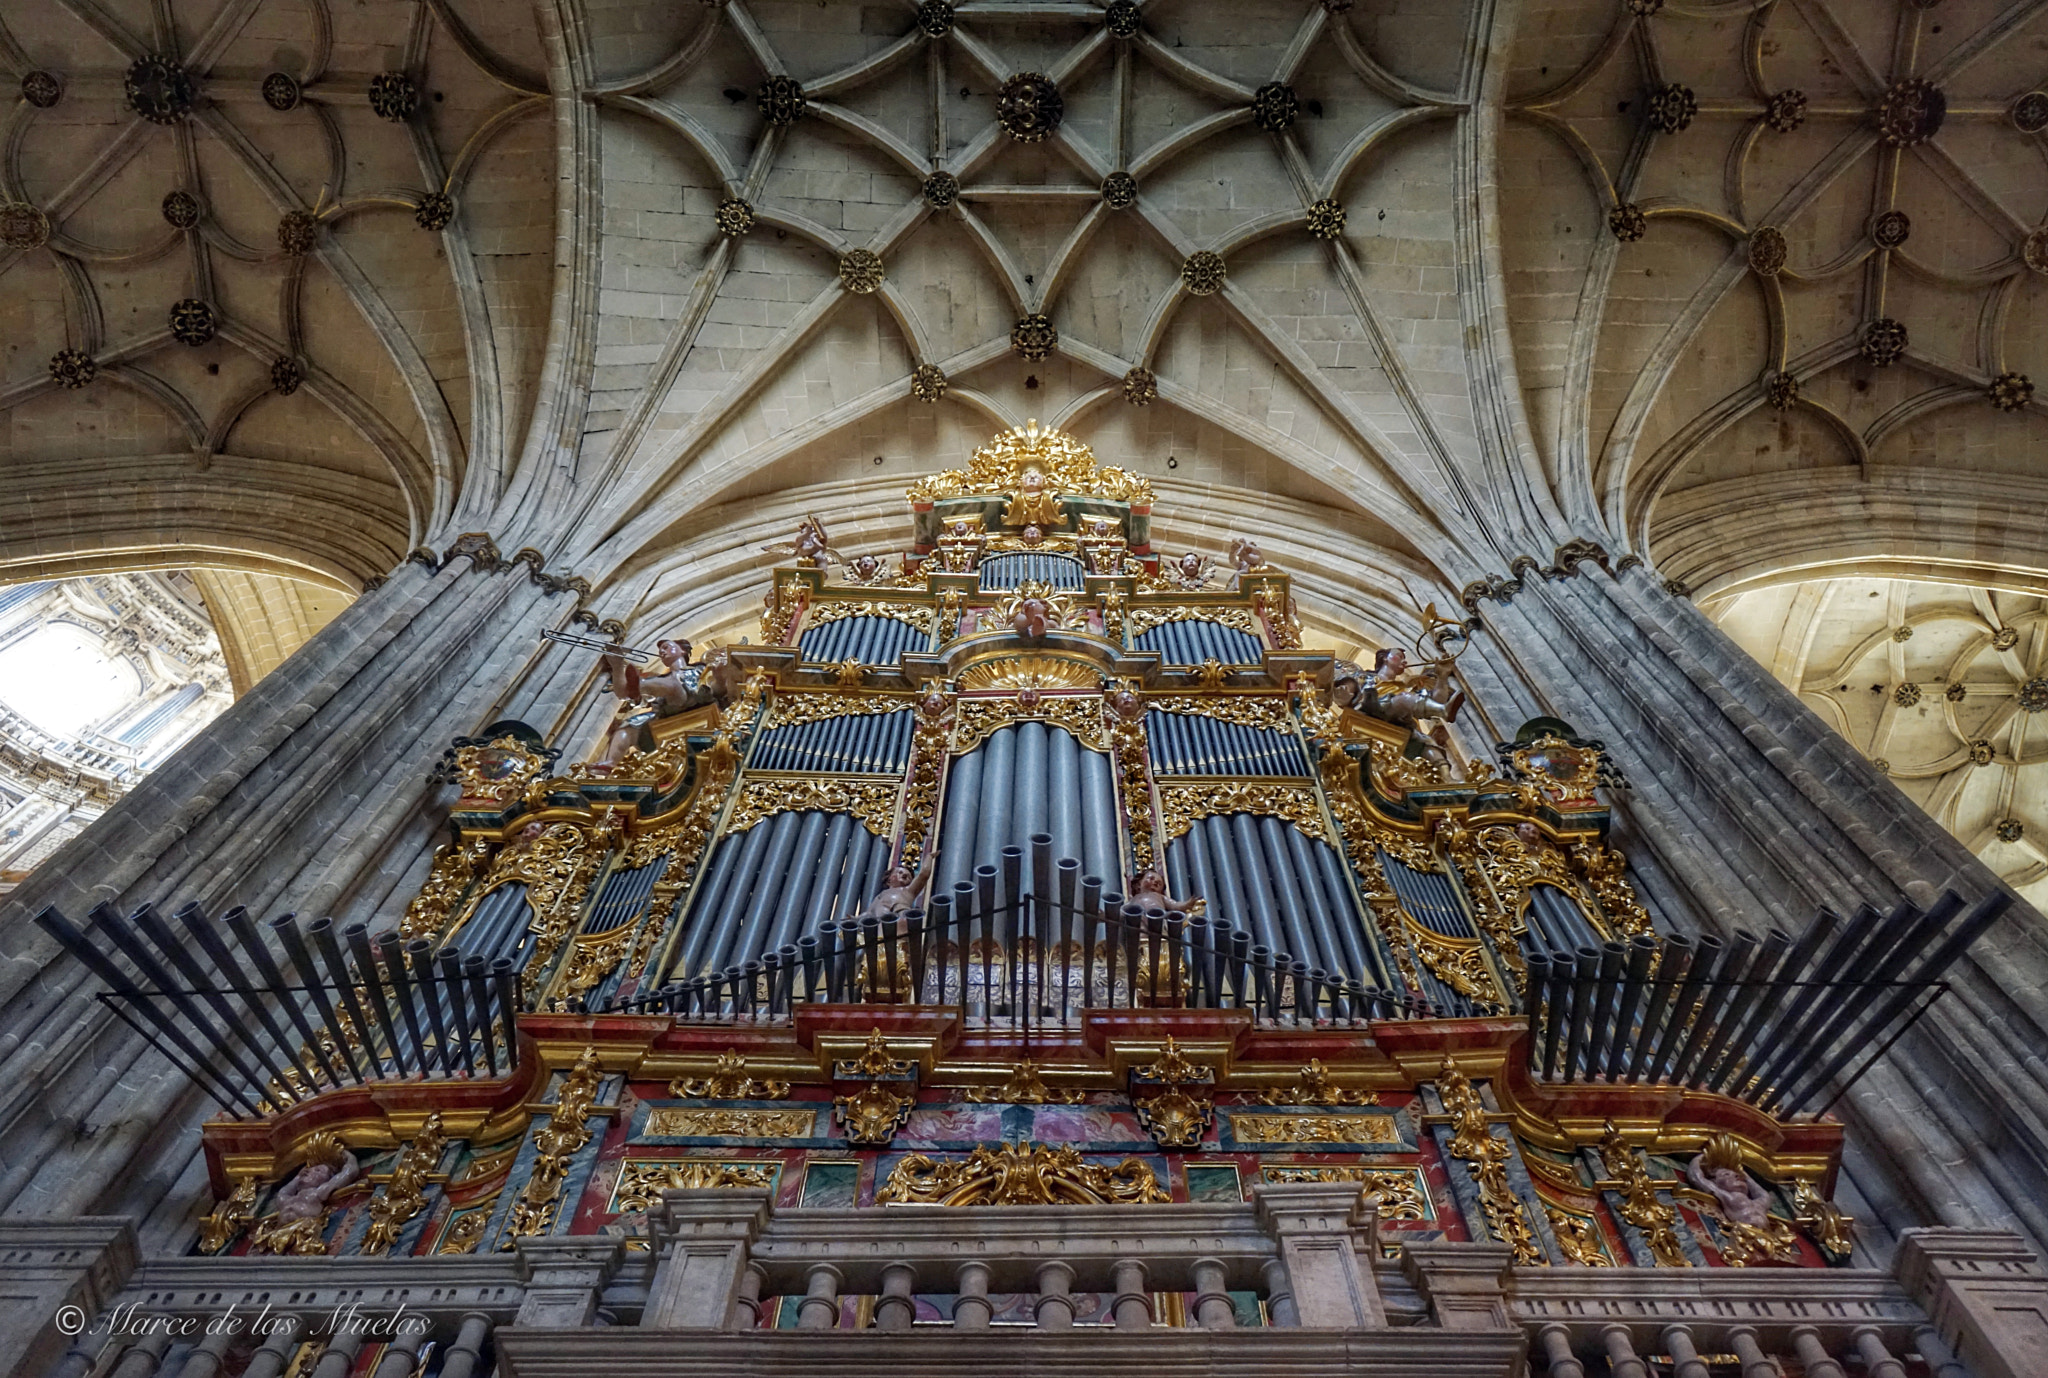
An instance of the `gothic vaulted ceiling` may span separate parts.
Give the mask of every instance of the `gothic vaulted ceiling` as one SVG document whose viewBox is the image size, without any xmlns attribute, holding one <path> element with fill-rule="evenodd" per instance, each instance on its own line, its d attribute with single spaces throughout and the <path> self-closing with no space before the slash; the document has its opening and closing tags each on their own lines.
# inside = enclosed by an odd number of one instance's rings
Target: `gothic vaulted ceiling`
<svg viewBox="0 0 2048 1378">
<path fill-rule="evenodd" d="M 1305 601 L 1351 627 L 1391 627 L 1410 603 L 1577 536 L 1640 554 L 1693 588 L 1724 592 L 1815 572 L 1886 574 L 1900 564 L 2047 577 L 2048 449 L 2031 379 L 2047 378 L 2048 3 L 2043 0 L 1290 0 L 917 4 L 904 0 L 14 0 L 0 18 L 0 57 L 19 93 L 0 144 L 0 441 L 16 498 L 0 516 L 0 572 L 20 577 L 153 562 L 290 574 L 348 589 L 464 529 L 539 548 L 595 578 L 618 611 L 661 615 L 746 596 L 763 543 L 810 509 L 849 547 L 897 541 L 903 482 L 1029 416 L 1063 425 L 1155 480 L 1166 539 L 1218 546 L 1241 524 L 1304 574 Z"/>
</svg>

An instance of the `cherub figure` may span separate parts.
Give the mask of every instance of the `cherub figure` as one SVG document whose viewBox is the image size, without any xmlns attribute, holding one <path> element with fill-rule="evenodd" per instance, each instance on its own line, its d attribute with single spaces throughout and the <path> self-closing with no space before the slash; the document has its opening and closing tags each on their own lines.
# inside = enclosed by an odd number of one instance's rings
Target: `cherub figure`
<svg viewBox="0 0 2048 1378">
<path fill-rule="evenodd" d="M 663 639 L 656 644 L 657 655 L 665 669 L 649 675 L 624 655 L 610 654 L 603 660 L 621 707 L 597 765 L 608 769 L 642 743 L 642 735 L 653 721 L 714 702 L 725 705 L 732 697 L 730 652 L 724 648 L 709 649 L 699 663 L 690 663 L 691 645 L 687 640 Z"/>
<path fill-rule="evenodd" d="M 935 868 L 928 867 L 915 878 L 903 866 L 894 866 L 885 875 L 886 887 L 877 893 L 856 918 L 892 919 L 915 907 L 930 884 Z"/>
<path fill-rule="evenodd" d="M 1771 1195 L 1751 1179 L 1741 1166 L 1740 1149 L 1729 1135 L 1717 1135 L 1688 1166 L 1687 1175 L 1692 1184 L 1716 1200 L 1724 1216 L 1731 1224 L 1763 1229 L 1768 1227 Z"/>
<path fill-rule="evenodd" d="M 1028 470 L 1020 476 L 1018 490 L 1011 497 L 1002 517 L 1004 525 L 1044 528 L 1058 527 L 1062 519 L 1056 494 L 1048 488 L 1045 476 L 1037 470 Z"/>
<path fill-rule="evenodd" d="M 1426 738 L 1447 759 L 1449 744 L 1447 725 L 1454 722 L 1467 697 L 1463 689 L 1451 689 L 1449 661 L 1435 662 L 1432 674 L 1410 674 L 1406 654 L 1399 646 L 1379 650 L 1369 680 L 1359 686 L 1350 706 L 1372 717 L 1401 725 Z M 1420 723 L 1427 718 L 1440 720 L 1425 733 Z"/>
<path fill-rule="evenodd" d="M 832 554 L 827 533 L 821 522 L 813 515 L 807 515 L 800 521 L 792 541 L 760 547 L 766 553 L 793 555 L 799 563 L 808 562 L 822 570 L 830 568 Z"/>
<path fill-rule="evenodd" d="M 1011 629 L 1025 642 L 1036 642 L 1043 639 L 1053 624 L 1053 608 L 1047 599 L 1027 594 L 1017 600 L 1010 618 Z"/>
<path fill-rule="evenodd" d="M 1233 540 L 1230 550 L 1230 558 L 1235 571 L 1240 575 L 1265 568 L 1265 560 L 1259 547 L 1251 539 L 1239 537 Z"/>
<path fill-rule="evenodd" d="M 1169 912 L 1196 914 L 1202 913 L 1206 903 L 1200 895 L 1192 895 L 1184 899 L 1174 897 L 1171 893 L 1168 879 L 1160 869 L 1153 867 L 1138 872 L 1133 878 L 1129 902 L 1136 904 L 1148 915 L 1162 915 Z"/>
<path fill-rule="evenodd" d="M 888 577 L 888 571 L 882 560 L 874 555 L 860 555 L 847 561 L 844 568 L 848 582 L 865 585 L 881 582 Z"/>
<path fill-rule="evenodd" d="M 251 1240 L 258 1252 L 304 1255 L 326 1252 L 321 1236 L 331 1198 L 357 1181 L 363 1175 L 360 1163 L 333 1134 L 322 1132 L 309 1142 L 308 1159 L 296 1175 L 274 1195 L 275 1214 L 259 1223 Z"/>
<path fill-rule="evenodd" d="M 1191 590 L 1201 589 L 1207 585 L 1211 569 L 1220 563 L 1213 557 L 1190 551 L 1171 566 L 1169 577 L 1181 588 Z"/>
</svg>

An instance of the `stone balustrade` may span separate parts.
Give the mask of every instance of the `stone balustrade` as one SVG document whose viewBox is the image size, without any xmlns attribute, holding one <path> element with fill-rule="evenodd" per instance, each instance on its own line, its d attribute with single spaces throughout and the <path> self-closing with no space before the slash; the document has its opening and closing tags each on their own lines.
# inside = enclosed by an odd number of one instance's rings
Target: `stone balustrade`
<svg viewBox="0 0 2048 1378">
<path fill-rule="evenodd" d="M 645 1237 L 565 1236 L 524 1240 L 502 1253 L 410 1258 L 137 1258 L 125 1221 L 0 1221 L 0 1293 L 18 1302 L 0 1316 L 0 1343 L 22 1377 L 212 1378 L 256 1346 L 248 1378 L 279 1378 L 306 1339 L 325 1341 L 306 1378 L 408 1378 L 424 1355 L 437 1378 L 791 1375 L 888 1369 L 892 1378 L 950 1378 L 979 1364 L 1091 1376 L 1127 1365 L 1257 1378 L 1620 1378 L 1807 1375 L 1813 1378 L 2016 1378 L 2048 1371 L 2048 1278 L 2015 1235 L 1945 1228 L 1906 1233 L 1895 1269 L 1628 1269 L 1514 1267 L 1503 1245 L 1414 1242 L 1383 1258 L 1372 1201 L 1344 1184 L 1261 1184 L 1248 1202 L 1130 1206 L 1006 1206 L 775 1210 L 765 1189 L 666 1192 Z M 1027 1323 L 991 1324 L 996 1296 L 1028 1298 Z M 1260 1297 L 1264 1326 L 1240 1326 L 1231 1291 Z M 951 1322 L 917 1322 L 918 1296 L 949 1297 Z M 794 1326 L 763 1327 L 766 1299 L 793 1298 Z M 1154 1313 L 1155 1297 L 1178 1292 L 1188 1300 L 1178 1325 Z M 65 1305 L 86 1331 L 69 1339 L 52 1322 Z"/>
</svg>

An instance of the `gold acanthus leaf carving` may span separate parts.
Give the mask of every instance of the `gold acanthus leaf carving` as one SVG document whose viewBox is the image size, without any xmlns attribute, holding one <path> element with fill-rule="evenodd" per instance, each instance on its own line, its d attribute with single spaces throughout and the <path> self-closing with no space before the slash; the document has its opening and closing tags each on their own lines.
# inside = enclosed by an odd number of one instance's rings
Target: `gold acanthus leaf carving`
<svg viewBox="0 0 2048 1378">
<path fill-rule="evenodd" d="M 815 1113 L 810 1110 L 763 1110 L 680 1107 L 656 1107 L 651 1109 L 644 1133 L 652 1137 L 729 1137 L 759 1139 L 812 1138 L 815 1130 Z"/>
<path fill-rule="evenodd" d="M 1191 1096 L 1176 1083 L 1158 1094 L 1133 1100 L 1133 1107 L 1142 1125 L 1161 1147 L 1176 1149 L 1192 1148 L 1198 1144 L 1213 1118 L 1213 1103 L 1206 1098 Z"/>
<path fill-rule="evenodd" d="M 1126 717 L 1112 712 L 1109 716 L 1109 740 L 1119 771 L 1122 802 L 1134 863 L 1141 872 L 1155 864 L 1155 800 L 1144 714 L 1135 711 Z M 1129 687 L 1129 680 L 1118 691 L 1122 696 Z"/>
<path fill-rule="evenodd" d="M 1554 1236 L 1566 1257 L 1571 1263 L 1592 1267 L 1609 1267 L 1613 1265 L 1591 1220 L 1573 1213 L 1551 1207 L 1546 1204 L 1544 1208 Z"/>
<path fill-rule="evenodd" d="M 1175 1036 L 1168 1034 L 1158 1061 L 1136 1069 L 1134 1074 L 1138 1079 L 1176 1085 L 1183 1084 L 1209 1084 L 1214 1082 L 1216 1073 L 1213 1067 L 1193 1062 L 1180 1047 Z"/>
<path fill-rule="evenodd" d="M 947 470 L 918 481 L 907 490 L 906 499 L 915 505 L 927 505 L 945 498 L 970 494 L 1007 495 L 1020 488 L 1024 474 L 1033 471 L 1045 477 L 1045 486 L 1055 494 L 1092 496 L 1148 508 L 1154 500 L 1148 480 L 1114 467 L 1098 467 L 1091 447 L 1068 433 L 1030 421 L 1024 429 L 1005 432 L 974 452 L 965 470 Z"/>
<path fill-rule="evenodd" d="M 958 678 L 961 691 L 1070 688 L 1089 689 L 1099 687 L 1102 673 L 1088 662 L 1047 655 L 1020 655 L 996 658 L 969 666 Z"/>
<path fill-rule="evenodd" d="M 1210 695 L 1184 695 L 1150 696 L 1144 701 L 1147 709 L 1206 717 L 1229 723 L 1291 734 L 1295 725 L 1285 696 L 1273 694 L 1223 693 Z"/>
<path fill-rule="evenodd" d="M 1336 1106 L 1377 1104 L 1377 1096 L 1371 1091 L 1350 1091 L 1330 1084 L 1327 1070 L 1318 1058 L 1312 1058 L 1300 1069 L 1296 1081 L 1290 1085 L 1270 1087 L 1252 1098 L 1259 1103 L 1272 1106 Z"/>
<path fill-rule="evenodd" d="M 920 706 L 914 729 L 908 782 L 905 787 L 903 837 L 899 864 L 911 874 L 918 874 L 935 815 L 940 783 L 948 754 L 953 729 L 954 699 L 942 693 L 928 694 Z"/>
<path fill-rule="evenodd" d="M 1186 834 L 1198 820 L 1212 816 L 1244 813 L 1276 817 L 1288 823 L 1316 842 L 1328 840 L 1319 803 L 1310 786 L 1256 782 L 1180 784 L 1170 779 L 1158 784 L 1165 838 L 1170 841 Z"/>
<path fill-rule="evenodd" d="M 1085 1162 L 1076 1148 L 1006 1143 L 994 1148 L 978 1148 L 965 1159 L 936 1160 L 924 1154 L 910 1154 L 897 1164 L 876 1197 L 878 1203 L 931 1204 L 949 1206 L 1000 1205 L 1134 1204 L 1167 1202 L 1170 1198 L 1147 1165 L 1137 1158 L 1126 1158 L 1112 1168 Z"/>
<path fill-rule="evenodd" d="M 1658 1267 L 1691 1267 L 1676 1232 L 1679 1217 L 1675 1209 L 1657 1197 L 1657 1182 L 1638 1153 L 1630 1146 L 1612 1121 L 1607 1121 L 1600 1147 L 1601 1160 L 1622 1200 L 1619 1215 L 1641 1232 Z"/>
<path fill-rule="evenodd" d="M 1067 729 L 1083 747 L 1097 751 L 1109 750 L 1103 726 L 1100 695 L 1044 692 L 1027 705 L 1018 696 L 959 699 L 957 706 L 953 752 L 960 755 L 972 749 L 992 732 L 1015 721 L 1042 720 Z"/>
<path fill-rule="evenodd" d="M 637 926 L 628 924 L 606 933 L 572 939 L 567 961 L 549 996 L 551 1000 L 565 1002 L 585 994 L 596 987 L 612 972 L 631 945 Z"/>
<path fill-rule="evenodd" d="M 472 1252 L 487 1230 L 491 1214 L 490 1206 L 485 1205 L 459 1216 L 450 1227 L 435 1252 L 442 1255 L 460 1255 Z"/>
<path fill-rule="evenodd" d="M 446 923 L 452 910 L 470 883 L 485 867 L 490 858 L 491 844 L 487 838 L 477 837 L 443 847 L 436 852 L 426 880 L 417 896 L 410 903 L 400 923 L 400 936 L 406 940 L 436 937 Z"/>
<path fill-rule="evenodd" d="M 1823 1252 L 1839 1257 L 1846 1257 L 1853 1250 L 1855 1222 L 1853 1218 L 1819 1193 L 1814 1183 L 1806 1179 L 1795 1179 L 1792 1184 L 1792 1198 L 1796 1222 Z"/>
<path fill-rule="evenodd" d="M 1412 1170 L 1377 1170 L 1354 1165 L 1314 1166 L 1267 1165 L 1262 1170 L 1263 1179 L 1273 1182 L 1359 1182 L 1362 1187 L 1362 1194 L 1375 1198 L 1381 1220 L 1428 1220 L 1428 1210 L 1416 1173 Z"/>
<path fill-rule="evenodd" d="M 847 618 L 864 616 L 885 617 L 906 623 L 921 632 L 930 632 L 934 610 L 929 606 L 910 603 L 830 600 L 813 603 L 806 618 L 805 631 L 828 625 Z"/>
<path fill-rule="evenodd" d="M 658 1204 L 664 1191 L 740 1187 L 766 1188 L 775 1185 L 775 1165 L 764 1162 L 738 1162 L 697 1159 L 675 1160 L 628 1160 L 623 1164 L 611 1207 L 618 1213 L 648 1211 Z"/>
<path fill-rule="evenodd" d="M 591 1140 L 592 1132 L 587 1122 L 593 1112 L 596 1096 L 603 1079 L 594 1048 L 586 1048 L 560 1086 L 548 1127 L 533 1134 L 538 1153 L 525 1186 L 513 1204 L 507 1223 L 504 1250 L 513 1248 L 513 1238 L 546 1235 L 560 1204 L 560 1197 L 571 1159 Z"/>
<path fill-rule="evenodd" d="M 856 1092 L 835 1098 L 834 1107 L 849 1142 L 861 1146 L 885 1146 L 907 1118 L 914 1104 L 914 1095 L 894 1093 L 881 1083 L 870 1083 Z"/>
<path fill-rule="evenodd" d="M 260 1187 L 256 1177 L 246 1177 L 241 1179 L 228 1197 L 220 1202 L 201 1224 L 199 1244 L 203 1253 L 216 1255 L 253 1221 Z"/>
<path fill-rule="evenodd" d="M 1233 1138 L 1244 1143 L 1382 1143 L 1399 1141 L 1393 1117 L 1389 1115 L 1282 1115 L 1262 1114 L 1233 1114 L 1229 1117 Z"/>
<path fill-rule="evenodd" d="M 712 1073 L 704 1078 L 678 1078 L 670 1083 L 669 1092 L 678 1097 L 725 1100 L 748 1099 L 780 1100 L 788 1096 L 788 1082 L 757 1080 L 746 1072 L 747 1058 L 733 1047 L 719 1057 Z"/>
<path fill-rule="evenodd" d="M 1625 856 L 1618 850 L 1593 841 L 1574 846 L 1572 853 L 1606 915 L 1628 936 L 1656 936 L 1653 925 L 1627 877 Z"/>
<path fill-rule="evenodd" d="M 1459 994 L 1484 1005 L 1499 1007 L 1503 1004 L 1502 993 L 1485 961 L 1483 950 L 1478 943 L 1453 944 L 1419 924 L 1409 922 L 1407 936 L 1422 964 L 1444 984 Z"/>
<path fill-rule="evenodd" d="M 777 692 L 768 725 L 772 727 L 795 726 L 851 714 L 884 714 L 912 708 L 914 700 L 910 695 L 899 693 L 842 693 L 783 689 Z"/>
<path fill-rule="evenodd" d="M 874 783 L 834 779 L 779 779 L 751 780 L 744 788 L 726 827 L 729 834 L 741 833 L 775 814 L 813 810 L 851 814 L 874 835 L 886 838 L 892 832 L 898 792 L 895 782 Z"/>
<path fill-rule="evenodd" d="M 1127 610 L 1125 617 L 1127 635 L 1133 640 L 1156 627 L 1167 623 L 1181 621 L 1208 621 L 1240 631 L 1263 641 L 1262 630 L 1254 614 L 1249 608 L 1238 606 L 1215 606 L 1179 603 L 1162 606 L 1141 603 Z"/>
<path fill-rule="evenodd" d="M 1452 1059 L 1446 1059 L 1438 1074 L 1437 1086 L 1455 1129 L 1449 1148 L 1451 1155 L 1467 1163 L 1472 1173 L 1489 1230 L 1498 1241 L 1509 1246 L 1517 1263 L 1540 1264 L 1546 1261 L 1523 1203 L 1510 1186 L 1505 1169 L 1512 1153 L 1509 1145 L 1492 1134 L 1485 1106 L 1476 1088 Z"/>
<path fill-rule="evenodd" d="M 1000 1087 L 969 1089 L 964 1098 L 972 1103 L 1013 1104 L 1076 1104 L 1085 1099 L 1085 1092 L 1078 1090 L 1056 1090 L 1047 1086 L 1035 1061 L 1028 1058 L 1020 1062 Z"/>
<path fill-rule="evenodd" d="M 384 1255 L 396 1242 L 404 1226 L 424 1208 L 428 1177 L 436 1168 L 447 1143 L 440 1112 L 430 1113 L 416 1136 L 397 1158 L 382 1194 L 372 1199 L 368 1207 L 369 1221 L 361 1248 L 363 1255 Z"/>
</svg>

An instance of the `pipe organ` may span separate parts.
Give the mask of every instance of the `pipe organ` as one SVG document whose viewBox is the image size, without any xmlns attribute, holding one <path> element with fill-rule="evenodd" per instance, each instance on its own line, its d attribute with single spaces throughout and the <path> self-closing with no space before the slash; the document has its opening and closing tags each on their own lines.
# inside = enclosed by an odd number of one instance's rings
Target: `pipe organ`
<svg viewBox="0 0 2048 1378">
<path fill-rule="evenodd" d="M 1853 1227 L 1829 1199 L 1843 1139 L 1820 1098 L 1939 985 L 1940 970 L 1996 915 L 1996 904 L 1823 917 L 1807 935 L 1680 935 L 1644 902 L 1607 834 L 1615 762 L 1560 720 L 1534 719 L 1485 761 L 1460 757 L 1431 720 L 1457 708 L 1390 654 L 1371 672 L 1302 646 L 1289 577 L 1240 539 L 1227 559 L 1154 550 L 1150 484 L 1035 424 L 914 485 L 901 559 L 833 559 L 815 522 L 768 581 L 759 640 L 642 671 L 602 758 L 565 769 L 531 726 L 501 721 L 449 749 L 452 837 L 391 934 L 228 916 L 232 951 L 196 906 L 178 912 L 202 953 L 151 915 L 45 926 L 95 964 L 111 1002 L 222 1095 L 204 1138 L 217 1203 L 196 1252 L 490 1254 L 558 1235 L 619 1235 L 659 1250 L 665 1201 L 708 1186 L 756 1188 L 795 1212 L 911 1202 L 1245 1202 L 1260 1184 L 1352 1183 L 1384 1245 L 1493 1240 L 1523 1266 L 1823 1266 L 1848 1261 Z M 959 1299 L 939 1285 L 902 1303 L 943 1322 Z M 790 1325 L 817 1298 L 769 1297 L 761 1324 Z M 1232 1303 L 1245 1324 L 1276 1323 L 1250 1292 Z M 1448 657 L 1468 628 L 1439 625 L 1429 654 Z"/>
</svg>

